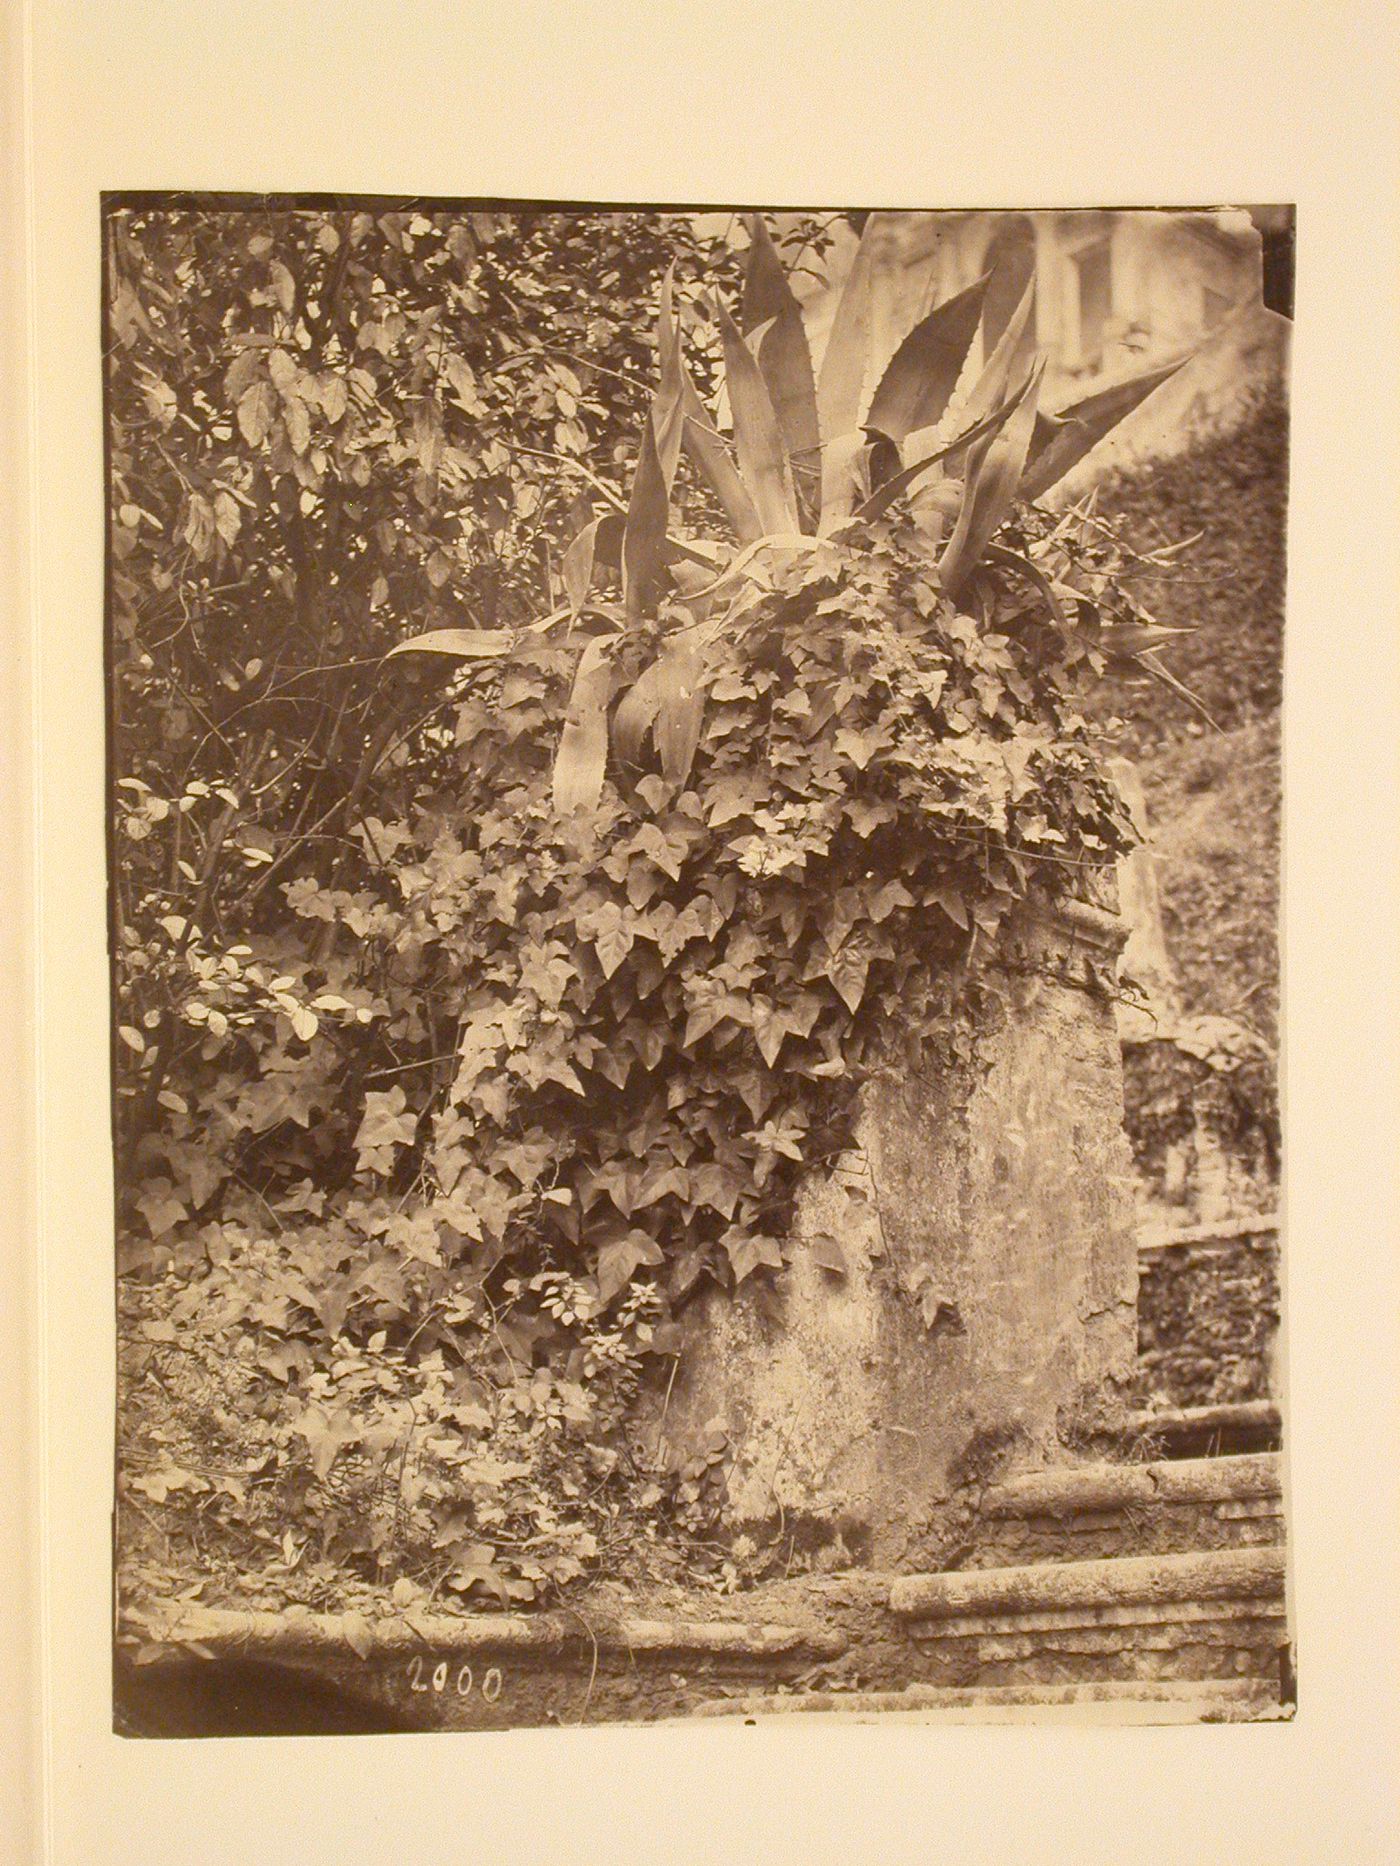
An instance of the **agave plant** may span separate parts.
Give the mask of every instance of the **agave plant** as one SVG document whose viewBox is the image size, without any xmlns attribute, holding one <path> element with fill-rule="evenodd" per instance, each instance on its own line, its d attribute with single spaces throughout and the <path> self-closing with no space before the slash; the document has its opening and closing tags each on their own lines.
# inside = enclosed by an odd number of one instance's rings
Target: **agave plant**
<svg viewBox="0 0 1400 1866">
<path fill-rule="evenodd" d="M 1103 437 L 1181 366 L 1185 356 L 1051 414 L 1039 407 L 1045 364 L 1033 354 L 1033 280 L 982 368 L 961 395 L 991 273 L 928 312 L 903 339 L 869 391 L 880 285 L 875 260 L 881 217 L 869 219 L 837 304 L 824 354 L 816 368 L 801 308 L 762 218 L 753 215 L 739 317 L 716 303 L 731 434 L 727 439 L 695 387 L 684 360 L 670 274 L 662 285 L 658 323 L 658 374 L 629 497 L 589 520 L 569 547 L 562 568 L 567 603 L 531 626 L 540 633 L 575 625 L 584 612 L 603 629 L 583 640 L 554 767 L 553 800 L 559 813 L 592 812 L 600 799 L 610 752 L 619 766 L 634 765 L 649 731 L 667 782 L 683 784 L 695 755 L 703 720 L 707 644 L 740 619 L 769 587 L 774 565 L 907 504 L 945 598 L 977 613 L 980 581 L 990 574 L 1021 576 L 1038 591 L 1051 626 L 1087 630 L 1089 647 L 1106 660 L 1127 661 L 1184 692 L 1154 655 L 1170 634 L 1139 613 L 1121 619 L 1101 610 L 1068 545 L 1094 521 L 1090 512 L 1074 510 L 1033 546 L 1013 552 L 995 540 L 1017 503 L 1037 500 L 1065 477 Z M 683 452 L 733 530 L 730 541 L 682 537 L 672 529 L 672 493 Z M 438 653 L 459 662 L 490 659 L 511 651 L 509 632 L 450 629 L 413 637 L 391 655 Z M 658 624 L 660 646 L 638 677 L 622 679 L 618 651 L 644 623 Z M 600 576 L 618 586 L 620 602 L 593 594 Z"/>
</svg>

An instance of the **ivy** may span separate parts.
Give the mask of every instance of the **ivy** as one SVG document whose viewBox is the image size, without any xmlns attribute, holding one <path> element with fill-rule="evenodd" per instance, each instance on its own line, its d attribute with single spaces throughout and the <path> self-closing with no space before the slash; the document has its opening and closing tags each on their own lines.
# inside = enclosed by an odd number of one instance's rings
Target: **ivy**
<svg viewBox="0 0 1400 1866">
<path fill-rule="evenodd" d="M 194 1494 L 204 1466 L 237 1473 L 214 1508 L 246 1581 L 290 1591 L 289 1521 L 327 1573 L 508 1601 L 562 1584 L 619 1539 L 618 1510 L 706 1526 L 706 1459 L 669 1492 L 625 1437 L 632 1398 L 674 1362 L 684 1306 L 703 1288 L 775 1290 L 799 1251 L 842 1276 L 841 1240 L 797 1234 L 797 1189 L 851 1146 L 863 1083 L 904 1044 L 938 1068 L 968 1056 L 968 1021 L 995 1000 L 1006 917 L 1113 864 L 1132 832 L 1077 698 L 1121 622 L 1118 562 L 1076 526 L 1009 503 L 1006 448 L 1034 461 L 1029 380 L 983 423 L 988 445 L 920 511 L 872 490 L 829 534 L 706 551 L 667 524 L 750 512 L 710 430 L 687 416 L 704 474 L 679 474 L 680 435 L 640 402 L 641 450 L 605 386 L 617 355 L 650 354 L 626 295 L 604 316 L 605 280 L 565 294 L 542 259 L 557 228 L 463 229 L 448 217 L 354 215 L 254 230 L 239 246 L 231 297 L 215 263 L 228 228 L 134 226 L 116 271 L 116 522 L 131 532 L 114 583 L 120 752 L 119 873 L 115 937 L 129 1382 L 156 1356 L 171 1409 L 143 1392 L 124 1493 L 157 1510 Z M 556 473 L 520 474 L 509 449 L 537 423 L 603 487 L 615 512 L 587 519 Z M 810 524 L 819 506 L 816 478 L 757 455 L 767 496 Z M 581 318 L 611 362 L 561 376 L 551 340 Z M 495 531 L 459 532 L 501 473 L 515 489 Z M 745 392 L 764 423 L 761 369 L 791 368 L 791 318 L 775 356 L 764 337 Z M 953 518 L 958 577 L 941 578 L 928 541 Z M 662 342 L 673 412 L 698 393 Z M 681 305 L 704 388 L 707 321 Z M 624 228 L 602 230 L 623 293 Z M 611 490 L 623 461 L 639 460 L 631 502 Z M 378 643 L 345 683 L 333 659 Z M 383 658 L 408 619 L 432 626 Z M 668 332 L 674 275 L 655 287 Z M 701 627 L 719 589 L 724 626 Z M 539 587 L 561 605 L 537 624 Z"/>
</svg>

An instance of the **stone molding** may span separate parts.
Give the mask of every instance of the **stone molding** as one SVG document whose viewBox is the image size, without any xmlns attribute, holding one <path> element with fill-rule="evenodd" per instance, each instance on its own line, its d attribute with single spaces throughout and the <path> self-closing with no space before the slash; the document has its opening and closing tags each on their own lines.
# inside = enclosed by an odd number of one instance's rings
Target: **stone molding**
<svg viewBox="0 0 1400 1866">
<path fill-rule="evenodd" d="M 1099 1465 L 1023 1474 L 991 1488 L 982 1499 L 982 1514 L 991 1518 L 1063 1517 L 1142 1506 L 1278 1498 L 1281 1490 L 1279 1454 L 1265 1453 L 1142 1464 Z"/>
<path fill-rule="evenodd" d="M 217 1656 L 257 1656 L 272 1660 L 316 1656 L 338 1661 L 366 1656 L 358 1649 L 369 1636 L 373 1654 L 385 1658 L 408 1657 L 430 1650 L 436 1654 L 556 1654 L 580 1649 L 674 1657 L 727 1656 L 761 1658 L 797 1655 L 831 1659 L 847 1650 L 844 1636 L 797 1627 L 732 1621 L 656 1621 L 630 1617 L 593 1624 L 591 1632 L 578 1617 L 561 1614 L 449 1616 L 399 1611 L 391 1618 L 190 1607 L 142 1622 L 140 1631 L 172 1641 L 198 1643 Z"/>
<path fill-rule="evenodd" d="M 1282 1548 L 1260 1547 L 1192 1554 L 1113 1558 L 1066 1564 L 908 1576 L 895 1581 L 890 1591 L 890 1610 L 901 1619 L 940 1621 L 998 1616 L 1229 1600 L 1282 1601 L 1286 1561 Z"/>
</svg>

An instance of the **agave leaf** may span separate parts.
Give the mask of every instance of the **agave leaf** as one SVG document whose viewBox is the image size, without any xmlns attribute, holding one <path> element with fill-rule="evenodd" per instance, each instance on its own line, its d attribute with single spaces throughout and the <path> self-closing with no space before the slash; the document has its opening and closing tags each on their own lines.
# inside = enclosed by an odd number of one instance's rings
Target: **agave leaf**
<svg viewBox="0 0 1400 1866">
<path fill-rule="evenodd" d="M 1131 657 L 1143 654 L 1163 646 L 1173 638 L 1197 632 L 1196 627 L 1176 627 L 1154 623 L 1148 624 L 1114 624 L 1102 634 L 1101 643 L 1109 653 Z"/>
<path fill-rule="evenodd" d="M 650 413 L 643 425 L 642 444 L 622 539 L 622 573 L 624 606 L 629 619 L 636 621 L 655 605 L 664 590 L 669 501 L 653 420 Z"/>
<path fill-rule="evenodd" d="M 660 658 L 646 667 L 619 702 L 613 716 L 611 738 L 613 753 L 619 764 L 636 767 L 644 738 L 654 719 L 660 703 Z"/>
<path fill-rule="evenodd" d="M 977 445 L 968 458 L 962 505 L 955 528 L 939 563 L 940 580 L 946 593 L 955 601 L 987 543 L 1010 510 L 1020 484 L 1033 430 L 1038 391 L 1044 368 L 1043 362 L 1031 374 L 1011 417 L 1000 430 Z"/>
<path fill-rule="evenodd" d="M 744 335 L 748 336 L 760 326 L 783 315 L 788 308 L 797 305 L 787 276 L 762 216 L 755 213 L 747 217 L 745 224 L 750 237 L 750 244 L 745 267 L 739 324 Z"/>
<path fill-rule="evenodd" d="M 670 647 L 658 663 L 660 698 L 653 731 L 664 777 L 679 790 L 688 778 L 698 744 L 704 710 L 703 661 L 696 647 L 684 643 Z"/>
<path fill-rule="evenodd" d="M 659 658 L 647 667 L 615 710 L 612 727 L 612 747 L 618 762 L 635 767 L 640 761 L 640 751 L 648 729 L 652 729 L 665 777 L 672 785 L 683 786 L 692 765 L 703 715 L 703 656 L 692 642 L 682 641 L 669 644 Z"/>
<path fill-rule="evenodd" d="M 674 265 L 672 261 L 662 281 L 658 322 L 659 385 L 651 405 L 651 420 L 655 435 L 659 462 L 668 496 L 673 486 L 681 448 L 684 411 L 680 332 L 673 308 L 673 283 Z"/>
<path fill-rule="evenodd" d="M 953 441 L 909 466 L 883 483 L 856 509 L 855 516 L 864 521 L 880 517 L 898 497 L 935 466 L 948 463 L 994 433 L 1008 421 L 1029 389 L 1032 378 L 1028 375 L 1019 392 L 974 425 L 962 431 Z"/>
<path fill-rule="evenodd" d="M 425 653 L 445 656 L 458 660 L 483 660 L 497 658 L 509 652 L 514 642 L 510 630 L 442 629 L 423 633 L 396 645 L 383 657 L 387 661 L 406 654 Z M 550 619 L 558 619 L 562 611 Z"/>
<path fill-rule="evenodd" d="M 735 556 L 711 582 L 687 592 L 687 600 L 693 602 L 717 596 L 739 581 L 743 573 L 760 553 L 771 550 L 802 551 L 814 551 L 822 541 L 805 533 L 790 532 L 765 535 L 752 541 Z"/>
<path fill-rule="evenodd" d="M 852 450 L 839 447 L 857 427 L 866 376 L 872 327 L 877 216 L 872 214 L 866 224 L 836 307 L 817 381 L 818 421 L 822 443 L 820 532 L 830 532 L 851 510 L 849 473 Z"/>
<path fill-rule="evenodd" d="M 740 541 L 747 542 L 762 535 L 763 524 L 723 440 L 710 421 L 694 384 L 682 365 L 682 437 L 685 448 L 720 502 Z"/>
<path fill-rule="evenodd" d="M 1021 492 L 1025 500 L 1038 498 L 1077 465 L 1102 438 L 1191 359 L 1185 355 L 1155 369 L 1095 393 L 1054 416 L 1042 415 L 1037 422 Z"/>
<path fill-rule="evenodd" d="M 1223 730 L 1196 694 L 1191 690 L 1156 659 L 1155 652 L 1149 648 L 1135 654 L 1129 654 L 1124 658 L 1138 667 L 1182 698 L 1217 732 Z"/>
<path fill-rule="evenodd" d="M 824 443 L 846 434 L 857 427 L 868 359 L 873 295 L 874 254 L 877 242 L 876 215 L 869 216 L 835 310 L 818 378 L 817 393 L 820 432 Z"/>
<path fill-rule="evenodd" d="M 814 528 L 820 497 L 821 440 L 811 353 L 801 309 L 761 216 L 750 219 L 751 240 L 743 290 L 741 329 L 751 343 L 760 329 L 755 352 L 770 395 L 788 456 L 804 529 Z"/>
<path fill-rule="evenodd" d="M 1031 582 L 1042 596 L 1056 624 L 1068 631 L 1070 624 L 1059 598 L 1050 580 L 1036 563 L 1024 555 L 989 543 L 983 548 L 981 561 L 1007 569 Z"/>
<path fill-rule="evenodd" d="M 618 572 L 622 569 L 625 525 L 623 516 L 609 511 L 587 525 L 573 542 L 580 547 L 580 560 L 575 569 L 580 569 L 587 546 L 581 542 L 586 532 L 592 535 L 593 569 L 600 565 Z M 679 564 L 692 565 L 713 575 L 723 558 L 723 549 L 707 540 L 683 539 L 668 532 L 661 550 L 663 564 L 672 571 Z M 568 552 L 564 568 L 568 576 Z"/>
<path fill-rule="evenodd" d="M 717 307 L 725 360 L 725 374 L 740 474 L 752 497 L 765 532 L 795 532 L 799 528 L 793 484 L 781 432 L 771 398 L 758 365 L 733 320 L 722 305 Z"/>
<path fill-rule="evenodd" d="M 611 654 L 618 636 L 591 639 L 584 648 L 576 670 L 553 771 L 553 803 L 560 814 L 595 810 L 602 791 L 607 759 L 607 709 L 611 680 Z"/>
<path fill-rule="evenodd" d="M 610 512 L 594 518 L 578 533 L 566 551 L 561 568 L 571 615 L 577 617 L 585 602 L 592 584 L 596 562 L 609 563 L 615 567 L 619 564 L 624 521 L 618 513 Z"/>
<path fill-rule="evenodd" d="M 860 468 L 867 444 L 864 434 L 858 428 L 825 442 L 822 451 L 821 509 L 817 534 L 825 539 L 849 519 L 862 500 L 868 496 L 868 488 L 863 485 Z"/>
<path fill-rule="evenodd" d="M 966 428 L 974 427 L 1004 402 L 1010 381 L 1023 379 L 1034 362 L 1034 342 L 1030 324 L 1037 291 L 1033 276 L 968 397 L 959 417 Z M 954 461 L 948 470 L 959 471 L 959 463 Z"/>
<path fill-rule="evenodd" d="M 985 274 L 964 290 L 937 307 L 915 326 L 895 353 L 881 379 L 864 419 L 864 429 L 887 436 L 899 449 L 912 431 L 935 425 L 946 410 L 976 334 L 990 274 Z"/>
</svg>

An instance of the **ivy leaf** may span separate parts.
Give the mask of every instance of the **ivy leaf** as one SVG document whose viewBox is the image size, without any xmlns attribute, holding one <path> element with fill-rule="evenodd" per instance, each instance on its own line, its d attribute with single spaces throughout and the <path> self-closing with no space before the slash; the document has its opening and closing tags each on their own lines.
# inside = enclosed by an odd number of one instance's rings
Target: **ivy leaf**
<svg viewBox="0 0 1400 1866">
<path fill-rule="evenodd" d="M 970 923 L 966 901 L 960 891 L 950 884 L 938 884 L 925 889 L 925 898 L 929 904 L 936 905 L 963 931 L 969 930 Z"/>
<path fill-rule="evenodd" d="M 845 946 L 834 958 L 828 960 L 824 968 L 826 974 L 852 1014 L 857 1012 L 863 999 L 869 968 L 869 955 L 853 944 Z"/>
<path fill-rule="evenodd" d="M 386 1092 L 370 1091 L 365 1098 L 364 1112 L 353 1142 L 359 1154 L 358 1170 L 386 1173 L 392 1170 L 394 1149 L 414 1144 L 417 1135 L 418 1115 L 406 1107 L 406 1097 L 402 1085 L 396 1084 Z"/>
<path fill-rule="evenodd" d="M 843 1278 L 849 1276 L 849 1268 L 844 1252 L 836 1239 L 826 1234 L 816 1234 L 809 1237 L 808 1242 L 810 1254 L 814 1262 L 822 1269 Z"/>
<path fill-rule="evenodd" d="M 599 1251 L 597 1269 L 600 1302 L 607 1307 L 630 1281 L 635 1271 L 640 1267 L 660 1265 L 664 1260 L 662 1251 L 646 1233 L 633 1228 L 620 1238 L 605 1243 Z"/>
<path fill-rule="evenodd" d="M 136 1207 L 145 1218 L 152 1238 L 158 1238 L 189 1216 L 186 1204 L 175 1195 L 171 1182 L 163 1177 L 158 1176 L 148 1182 L 144 1190 L 135 1200 Z"/>
<path fill-rule="evenodd" d="M 754 999 L 753 1014 L 753 1030 L 761 1055 L 770 1069 L 775 1065 L 786 1037 L 789 1033 L 789 1026 L 780 1010 L 775 1008 L 767 999 Z"/>
<path fill-rule="evenodd" d="M 348 1445 L 359 1442 L 362 1435 L 360 1427 L 345 1408 L 338 1408 L 329 1414 L 319 1405 L 308 1408 L 293 1425 L 292 1430 L 306 1441 L 311 1451 L 314 1471 L 319 1481 L 324 1481 L 341 1451 Z"/>
<path fill-rule="evenodd" d="M 777 1240 L 767 1235 L 747 1233 L 737 1229 L 725 1234 L 723 1241 L 737 1286 L 762 1266 L 780 1271 L 783 1266 L 783 1256 Z"/>
<path fill-rule="evenodd" d="M 369 1660 L 374 1647 L 375 1639 L 373 1627 L 365 1615 L 357 1610 L 350 1610 L 342 1613 L 340 1624 L 347 1641 L 361 1660 Z"/>
</svg>

